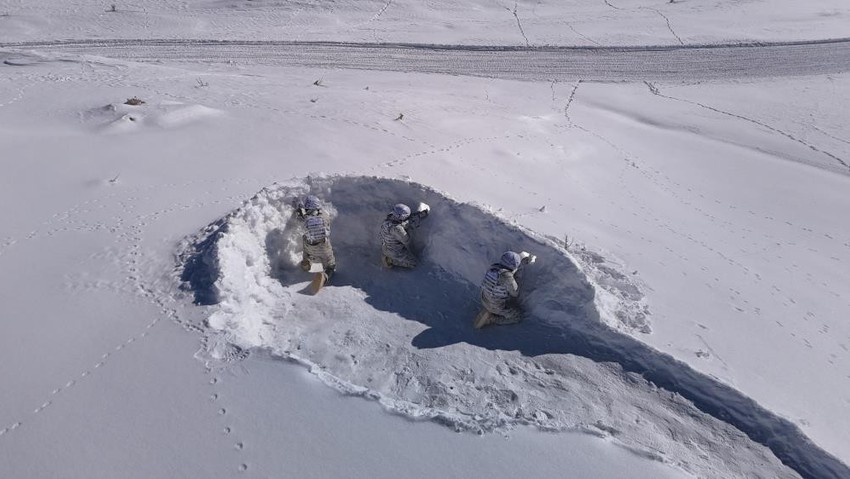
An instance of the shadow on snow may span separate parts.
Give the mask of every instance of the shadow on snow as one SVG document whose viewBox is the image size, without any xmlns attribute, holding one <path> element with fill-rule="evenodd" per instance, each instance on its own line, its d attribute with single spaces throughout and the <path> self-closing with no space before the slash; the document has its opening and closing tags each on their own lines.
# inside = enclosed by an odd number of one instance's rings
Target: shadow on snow
<svg viewBox="0 0 850 479">
<path fill-rule="evenodd" d="M 573 354 L 599 362 L 616 363 L 625 371 L 636 373 L 662 388 L 685 397 L 703 412 L 735 426 L 755 441 L 768 447 L 786 465 L 807 478 L 850 477 L 850 468 L 811 442 L 796 425 L 763 408 L 742 393 L 637 340 L 603 325 L 594 302 L 594 289 L 567 253 L 553 242 L 509 224 L 475 205 L 459 203 L 425 186 L 403 181 L 366 177 L 333 177 L 308 180 L 309 187 L 281 193 L 286 187 L 278 188 L 280 207 L 285 209 L 291 197 L 312 192 L 336 208 L 332 236 L 339 269 L 328 287 L 350 286 L 366 293 L 366 302 L 377 310 L 386 311 L 429 327 L 411 340 L 412 347 L 427 349 L 462 343 L 492 350 L 513 350 L 530 357 L 548 354 Z M 520 272 L 521 299 L 528 318 L 520 325 L 473 329 L 472 320 L 479 308 L 477 285 L 490 263 L 508 249 L 529 251 L 538 256 L 538 261 Z M 422 263 L 415 270 L 385 269 L 380 266 L 380 247 L 377 230 L 391 204 L 401 201 L 412 205 L 422 200 L 431 206 L 431 215 L 414 234 Z M 217 240 L 227 231 L 227 217 L 207 228 L 187 250 L 182 259 L 182 278 L 198 304 L 215 304 L 218 299 L 216 284 L 219 277 L 215 255 Z M 304 281 L 304 274 L 295 266 L 293 258 L 300 252 L 300 240 L 291 221 L 266 233 L 263 241 L 273 277 L 285 285 Z"/>
</svg>

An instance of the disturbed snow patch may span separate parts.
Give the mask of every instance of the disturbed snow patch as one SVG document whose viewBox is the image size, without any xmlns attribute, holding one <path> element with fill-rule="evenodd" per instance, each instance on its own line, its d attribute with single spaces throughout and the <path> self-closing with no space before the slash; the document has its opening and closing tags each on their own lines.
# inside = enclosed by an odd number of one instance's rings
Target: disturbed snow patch
<svg viewBox="0 0 850 479">
<path fill-rule="evenodd" d="M 186 104 L 178 102 L 168 101 L 155 104 L 143 103 L 139 104 L 115 103 L 92 109 L 81 114 L 83 120 L 95 123 L 100 131 L 107 133 L 125 133 L 137 131 L 147 128 L 160 128 L 165 129 L 176 128 L 200 122 L 223 115 L 223 111 L 201 105 Z"/>
<path fill-rule="evenodd" d="M 651 313 L 644 292 L 648 289 L 639 278 L 635 272 L 628 272 L 624 270 L 623 266 L 584 245 L 572 245 L 565 240 L 561 243 L 575 258 L 596 288 L 596 306 L 601 312 L 600 317 L 607 325 L 617 330 L 628 332 L 637 332 L 648 334 L 652 332 L 649 317 Z"/>
<path fill-rule="evenodd" d="M 253 347 L 305 364 L 320 380 L 344 393 L 365 396 L 406 417 L 433 419 L 461 430 L 489 431 L 524 424 L 551 430 L 578 430 L 612 438 L 635 452 L 677 465 L 701 476 L 794 477 L 767 448 L 748 439 L 741 431 L 718 419 L 730 411 L 706 414 L 676 392 L 701 400 L 704 412 L 737 398 L 717 385 L 681 364 L 608 327 L 600 319 L 594 288 L 563 247 L 509 224 L 477 206 L 457 202 L 429 188 L 409 182 L 366 177 L 334 177 L 297 181 L 266 188 L 229 215 L 187 240 L 180 255 L 183 285 L 210 311 L 204 360 L 236 360 Z M 522 299 L 530 319 L 518 326 L 474 330 L 470 324 L 478 308 L 478 283 L 490 262 L 506 249 L 528 250 L 539 257 L 536 264 L 522 272 Z M 317 297 L 303 293 L 310 277 L 298 269 L 300 234 L 293 218 L 292 200 L 310 193 L 324 198 L 334 219 L 332 235 L 339 268 L 331 283 Z M 390 206 L 398 201 L 430 203 L 431 215 L 416 233 L 421 265 L 413 271 L 382 270 L 377 229 Z M 737 400 L 735 414 L 752 417 L 753 409 Z M 654 382 L 677 392 L 664 391 L 645 379 L 651 375 Z"/>
</svg>

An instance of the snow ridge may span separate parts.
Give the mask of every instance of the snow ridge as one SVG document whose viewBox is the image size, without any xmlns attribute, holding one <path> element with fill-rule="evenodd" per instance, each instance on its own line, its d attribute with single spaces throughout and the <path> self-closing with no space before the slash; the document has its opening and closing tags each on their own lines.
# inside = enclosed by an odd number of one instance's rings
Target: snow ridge
<svg viewBox="0 0 850 479">
<path fill-rule="evenodd" d="M 181 255 L 183 285 L 194 293 L 196 303 L 211 305 L 206 359 L 229 359 L 237 352 L 259 347 L 307 366 L 323 382 L 345 393 L 375 399 L 390 410 L 408 417 L 435 420 L 461 430 L 491 431 L 523 424 L 547 430 L 579 430 L 611 438 L 630 450 L 668 462 L 703 477 L 798 477 L 779 462 L 805 477 L 848 477 L 848 467 L 813 444 L 796 426 L 766 410 L 736 390 L 700 374 L 683 363 L 605 325 L 613 321 L 597 293 L 605 289 L 591 283 L 570 254 L 557 243 L 508 224 L 478 206 L 460 204 L 427 187 L 402 181 L 366 177 L 329 177 L 294 181 L 264 189 L 241 207 L 189 241 Z M 523 302 L 531 317 L 522 326 L 473 330 L 470 322 L 477 309 L 477 283 L 490 262 L 506 249 L 529 250 L 539 257 L 538 263 L 522 271 Z M 327 201 L 334 220 L 332 234 L 339 267 L 332 284 L 315 297 L 303 293 L 309 279 L 295 266 L 300 257 L 300 239 L 292 219 L 291 199 L 313 193 Z M 415 271 L 381 270 L 376 230 L 388 207 L 398 201 L 430 203 L 433 213 L 417 233 L 422 263 Z"/>
</svg>

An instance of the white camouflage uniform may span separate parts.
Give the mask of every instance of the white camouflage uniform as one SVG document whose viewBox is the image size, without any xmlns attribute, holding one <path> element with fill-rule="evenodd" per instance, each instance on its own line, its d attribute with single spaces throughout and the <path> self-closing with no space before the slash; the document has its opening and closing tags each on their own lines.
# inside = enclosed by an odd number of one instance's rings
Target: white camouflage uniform
<svg viewBox="0 0 850 479">
<path fill-rule="evenodd" d="M 330 217 L 324 210 L 309 210 L 303 217 L 305 232 L 302 237 L 303 245 L 303 261 L 311 263 L 322 263 L 325 272 L 332 272 L 335 268 L 335 259 L 330 239 Z"/>
<path fill-rule="evenodd" d="M 483 307 L 494 316 L 493 324 L 512 324 L 522 321 L 523 315 L 517 301 L 519 290 L 513 271 L 497 263 L 492 265 L 485 275 L 481 288 L 481 302 Z"/>
<path fill-rule="evenodd" d="M 408 220 L 399 222 L 393 219 L 393 215 L 389 215 L 381 225 L 380 234 L 383 255 L 389 259 L 392 265 L 408 268 L 414 268 L 418 263 L 416 258 L 411 251 L 411 226 Z"/>
</svg>

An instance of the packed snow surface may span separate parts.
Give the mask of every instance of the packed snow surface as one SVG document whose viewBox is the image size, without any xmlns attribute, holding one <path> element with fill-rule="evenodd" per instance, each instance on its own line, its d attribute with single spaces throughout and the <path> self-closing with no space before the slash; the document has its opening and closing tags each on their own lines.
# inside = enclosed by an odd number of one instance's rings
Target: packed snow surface
<svg viewBox="0 0 850 479">
<path fill-rule="evenodd" d="M 439 38 L 444 43 L 514 45 L 676 45 L 704 43 L 804 40 L 847 37 L 848 10 L 834 0 L 814 0 L 803 2 L 788 0 L 754 1 L 720 0 L 712 3 L 681 1 L 607 0 L 589 2 L 580 0 L 495 2 L 484 0 L 458 2 L 445 0 L 423 2 L 416 0 L 351 0 L 290 2 L 277 0 L 148 0 L 144 2 L 102 2 L 94 0 L 76 0 L 72 2 L 6 2 L 0 14 L 0 41 L 18 41 L 22 36 L 47 39 L 90 38 L 184 38 L 251 40 L 337 40 L 367 42 L 400 42 L 433 43 Z"/>
</svg>

